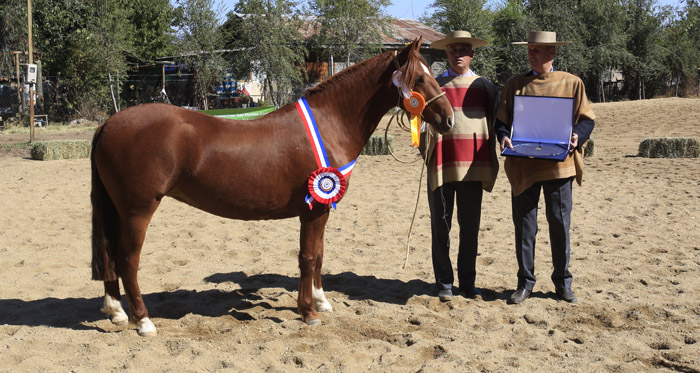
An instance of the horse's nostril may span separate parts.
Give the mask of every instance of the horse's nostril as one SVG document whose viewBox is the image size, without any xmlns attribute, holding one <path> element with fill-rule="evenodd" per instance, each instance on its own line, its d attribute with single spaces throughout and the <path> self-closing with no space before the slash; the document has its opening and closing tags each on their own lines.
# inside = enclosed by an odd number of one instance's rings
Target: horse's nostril
<svg viewBox="0 0 700 373">
<path fill-rule="evenodd" d="M 453 121 L 453 117 L 451 116 L 447 118 L 447 122 L 448 128 L 452 129 L 454 125 Z"/>
</svg>

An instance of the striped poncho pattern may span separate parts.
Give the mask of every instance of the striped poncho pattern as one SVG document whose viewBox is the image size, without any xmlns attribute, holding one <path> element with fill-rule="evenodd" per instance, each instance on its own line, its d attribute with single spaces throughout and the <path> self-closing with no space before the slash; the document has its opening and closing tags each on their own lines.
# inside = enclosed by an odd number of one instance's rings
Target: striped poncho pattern
<svg viewBox="0 0 700 373">
<path fill-rule="evenodd" d="M 477 76 L 459 76 L 457 77 L 441 77 L 437 79 L 453 108 L 455 119 L 455 124 L 452 130 L 444 134 L 440 135 L 431 131 L 427 132 L 428 153 L 428 185 L 432 191 L 448 182 L 461 181 L 481 181 L 483 189 L 490 192 L 495 184 L 499 166 L 495 148 L 496 144 L 494 129 L 495 110 L 498 94 L 496 87 L 484 78 Z"/>
</svg>

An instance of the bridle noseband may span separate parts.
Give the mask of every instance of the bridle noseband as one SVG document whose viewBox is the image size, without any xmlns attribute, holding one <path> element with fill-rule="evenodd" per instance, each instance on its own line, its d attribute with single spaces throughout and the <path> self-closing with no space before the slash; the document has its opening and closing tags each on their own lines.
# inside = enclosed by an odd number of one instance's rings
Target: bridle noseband
<svg viewBox="0 0 700 373">
<path fill-rule="evenodd" d="M 425 100 L 425 102 L 421 111 L 430 104 L 441 97 L 446 95 L 446 91 L 442 91 L 442 92 L 431 98 L 427 100 Z M 401 67 L 398 62 L 397 56 L 397 52 L 396 49 L 393 53 L 393 59 L 396 69 L 398 72 Z M 396 107 L 400 107 L 401 99 L 404 95 L 402 91 L 401 87 L 397 86 L 397 89 L 399 93 L 399 102 Z M 412 90 L 410 91 L 413 93 L 417 93 Z"/>
</svg>

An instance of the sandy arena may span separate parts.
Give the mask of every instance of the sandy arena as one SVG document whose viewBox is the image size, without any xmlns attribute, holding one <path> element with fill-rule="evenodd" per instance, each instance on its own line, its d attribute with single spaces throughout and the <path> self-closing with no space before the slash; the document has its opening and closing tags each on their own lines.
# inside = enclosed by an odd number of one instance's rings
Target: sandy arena
<svg viewBox="0 0 700 373">
<path fill-rule="evenodd" d="M 416 200 L 421 163 L 400 164 L 390 156 L 361 156 L 353 172 L 348 193 L 331 214 L 325 235 L 324 288 L 334 311 L 322 315 L 322 326 L 306 327 L 296 311 L 298 279 L 298 220 L 247 222 L 222 219 L 166 198 L 153 218 L 143 249 L 139 277 L 143 297 L 159 333 L 155 338 L 139 338 L 135 329 L 114 327 L 100 311 L 103 294 L 102 283 L 90 281 L 90 160 L 32 161 L 25 150 L 0 153 L 0 174 L 3 180 L 0 225 L 0 371 L 33 372 L 200 372 L 217 371 L 240 372 L 320 372 L 609 371 L 700 371 L 700 159 L 653 159 L 636 157 L 639 143 L 646 137 L 700 137 L 700 99 L 667 98 L 642 101 L 595 104 L 594 156 L 587 158 L 583 186 L 574 186 L 571 268 L 578 304 L 566 304 L 553 294 L 547 225 L 541 212 L 536 271 L 539 280 L 530 299 L 517 306 L 505 304 L 517 281 L 510 202 L 510 188 L 502 168 L 493 192 L 484 194 L 477 281 L 485 296 L 480 301 L 458 297 L 445 304 L 436 299 L 430 253 L 430 233 L 425 186 L 423 181 L 407 269 L 403 269 L 407 235 Z M 399 157 L 413 159 L 418 152 L 409 146 L 411 135 L 391 129 Z M 22 136 L 1 134 L 0 143 L 27 141 Z M 38 129 L 37 139 L 51 137 L 47 130 Z M 456 244 L 458 228 L 456 222 L 451 237 Z M 383 134 L 385 121 L 377 130 Z M 456 245 L 452 252 L 456 264 Z"/>
</svg>

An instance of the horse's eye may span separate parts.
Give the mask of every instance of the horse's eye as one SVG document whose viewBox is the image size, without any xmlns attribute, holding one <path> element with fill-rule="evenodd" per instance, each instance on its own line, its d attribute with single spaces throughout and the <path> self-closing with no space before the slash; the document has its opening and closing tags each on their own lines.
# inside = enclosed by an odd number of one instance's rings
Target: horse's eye
<svg viewBox="0 0 700 373">
<path fill-rule="evenodd" d="M 421 76 L 419 76 L 416 80 L 416 84 L 423 84 L 424 82 L 424 78 Z"/>
</svg>

